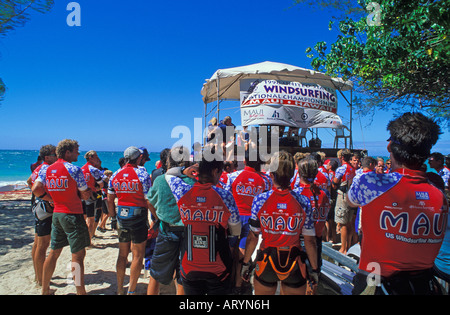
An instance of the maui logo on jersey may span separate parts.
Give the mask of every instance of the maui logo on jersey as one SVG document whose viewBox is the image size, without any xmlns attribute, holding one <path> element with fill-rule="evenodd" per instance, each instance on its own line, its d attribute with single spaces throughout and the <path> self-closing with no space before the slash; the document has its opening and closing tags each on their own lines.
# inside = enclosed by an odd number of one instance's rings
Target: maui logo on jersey
<svg viewBox="0 0 450 315">
<path fill-rule="evenodd" d="M 115 191 L 118 192 L 124 193 L 128 192 L 130 193 L 139 191 L 139 182 L 114 182 L 113 185 Z"/>
<path fill-rule="evenodd" d="M 327 216 L 328 212 L 326 208 L 320 206 L 318 210 L 316 207 L 313 207 L 313 220 L 318 221 L 326 221 Z"/>
<path fill-rule="evenodd" d="M 180 207 L 180 215 L 183 222 L 186 221 L 207 221 L 211 222 L 222 223 L 224 214 L 224 211 L 210 210 L 209 209 L 204 211 L 200 210 L 198 210 L 192 211 L 191 209 Z"/>
<path fill-rule="evenodd" d="M 66 178 L 52 178 L 46 180 L 46 185 L 49 190 L 52 189 L 67 189 L 69 185 L 68 184 L 68 179 Z"/>
<path fill-rule="evenodd" d="M 380 225 L 381 229 L 385 230 L 389 230 L 393 228 L 393 227 L 397 227 L 399 233 L 404 234 L 412 233 L 412 235 L 416 236 L 421 235 L 425 236 L 429 235 L 431 230 L 436 237 L 440 237 L 444 231 L 444 227 L 446 226 L 446 219 L 447 213 L 437 213 L 433 215 L 432 223 L 428 216 L 423 213 L 418 214 L 417 216 L 413 217 L 407 212 L 403 212 L 396 215 L 389 211 L 385 210 L 381 212 L 380 221 Z"/>
<path fill-rule="evenodd" d="M 255 196 L 262 193 L 265 190 L 261 187 L 256 187 L 249 185 L 241 184 L 241 183 L 236 185 L 236 191 L 238 194 L 251 196 Z"/>
<path fill-rule="evenodd" d="M 282 215 L 277 216 L 261 214 L 260 219 L 261 227 L 273 231 L 277 231 L 284 232 L 282 231 L 294 232 L 298 230 L 302 226 L 303 220 L 303 216 L 299 215 L 289 216 L 286 218 Z"/>
</svg>

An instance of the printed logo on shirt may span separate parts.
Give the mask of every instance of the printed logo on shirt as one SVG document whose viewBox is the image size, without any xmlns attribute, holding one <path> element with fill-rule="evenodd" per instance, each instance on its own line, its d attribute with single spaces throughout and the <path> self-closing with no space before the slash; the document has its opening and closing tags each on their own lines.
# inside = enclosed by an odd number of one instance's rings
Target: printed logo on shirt
<svg viewBox="0 0 450 315">
<path fill-rule="evenodd" d="M 278 203 L 277 205 L 277 209 L 280 210 L 286 210 L 287 208 L 287 204 L 285 203 Z"/>
<path fill-rule="evenodd" d="M 415 192 L 416 198 L 416 200 L 430 200 L 430 198 L 428 192 L 423 192 L 417 191 Z"/>
<path fill-rule="evenodd" d="M 196 199 L 197 203 L 206 203 L 206 197 L 197 197 Z"/>
</svg>

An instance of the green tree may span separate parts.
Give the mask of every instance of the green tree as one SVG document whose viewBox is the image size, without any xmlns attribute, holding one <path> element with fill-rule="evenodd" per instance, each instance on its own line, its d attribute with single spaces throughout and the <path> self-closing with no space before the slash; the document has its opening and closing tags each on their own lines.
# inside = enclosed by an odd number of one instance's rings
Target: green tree
<svg viewBox="0 0 450 315">
<path fill-rule="evenodd" d="M 339 34 L 336 41 L 329 46 L 324 42 L 319 42 L 312 48 L 308 48 L 306 52 L 311 59 L 313 68 L 354 82 L 356 90 L 361 96 L 356 103 L 361 114 L 373 113 L 377 109 L 415 110 L 426 112 L 450 127 L 450 43 L 449 39 L 450 21 L 450 0 L 380 0 L 376 1 L 358 0 L 357 4 L 360 10 L 353 9 L 349 11 L 345 6 L 341 8 L 348 16 L 339 20 L 330 22 L 330 28 L 337 27 Z M 321 0 L 322 6 L 333 7 L 335 0 Z M 361 14 L 361 9 L 367 10 L 365 14 Z M 298 0 L 298 2 L 307 2 L 310 0 Z M 348 0 L 349 8 L 352 1 Z"/>
<path fill-rule="evenodd" d="M 16 1 L 8 0 L 2 0 L 0 3 L 0 37 L 5 36 L 7 32 L 15 29 L 18 27 L 24 26 L 29 19 L 32 11 L 43 13 L 50 11 L 54 4 L 54 0 L 14 0 Z M 6 91 L 6 87 L 2 79 L 0 77 L 0 103 L 3 99 Z"/>
</svg>

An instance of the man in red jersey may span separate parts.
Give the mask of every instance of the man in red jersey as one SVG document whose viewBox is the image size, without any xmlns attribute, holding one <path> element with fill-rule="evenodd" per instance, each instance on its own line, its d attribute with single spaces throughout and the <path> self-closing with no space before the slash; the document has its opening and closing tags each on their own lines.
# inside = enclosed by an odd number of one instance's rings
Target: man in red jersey
<svg viewBox="0 0 450 315">
<path fill-rule="evenodd" d="M 82 200 L 90 199 L 92 192 L 87 186 L 81 169 L 71 163 L 77 161 L 79 154 L 79 148 L 78 141 L 68 139 L 60 141 L 56 148 L 56 152 L 58 160 L 47 168 L 47 172 L 38 178 L 33 188 L 33 193 L 41 198 L 47 197 L 47 190 L 54 204 L 51 239 L 51 249 L 49 254 L 44 263 L 42 287 L 42 294 L 50 294 L 50 281 L 56 266 L 57 261 L 64 247 L 69 245 L 72 253 L 72 271 L 75 271 L 74 277 L 77 294 L 86 294 L 84 283 L 84 268 L 85 248 L 90 245 L 90 238 L 86 223 L 83 216 Z"/>
<path fill-rule="evenodd" d="M 35 237 L 32 249 L 32 256 L 35 273 L 35 279 L 38 285 L 42 286 L 42 271 L 47 249 L 48 249 L 50 243 L 50 239 L 52 219 L 51 213 L 41 213 L 41 214 L 34 212 L 35 222 Z M 44 161 L 32 173 L 27 181 L 29 187 L 32 188 L 41 171 L 44 175 L 48 166 L 56 162 L 56 147 L 53 145 L 45 145 L 40 148 L 40 155 Z M 35 204 L 33 201 L 33 209 L 36 209 L 37 203 L 42 202 L 46 202 L 38 198 Z M 48 202 L 45 206 L 51 206 Z M 33 199 L 35 197 L 33 193 Z"/>
<path fill-rule="evenodd" d="M 128 254 L 132 251 L 133 257 L 130 269 L 130 281 L 127 294 L 132 295 L 136 293 L 136 285 L 142 269 L 149 226 L 148 217 L 149 202 L 146 196 L 151 186 L 151 181 L 150 176 L 144 167 L 139 166 L 143 157 L 140 150 L 133 146 L 126 149 L 124 153 L 126 164 L 112 175 L 108 187 L 108 202 L 109 216 L 114 217 L 117 215 L 118 224 L 119 228 L 118 232 L 119 240 L 119 253 L 117 261 L 117 290 L 118 294 L 123 294 L 123 286 Z M 117 212 L 116 212 L 115 202 L 116 196 L 118 200 Z M 154 217 L 157 218 L 156 212 L 153 212 Z"/>
<path fill-rule="evenodd" d="M 103 187 L 103 182 L 109 179 L 97 168 L 102 164 L 98 156 L 96 151 L 90 150 L 85 154 L 86 164 L 81 167 L 86 182 L 89 188 L 93 193 L 93 198 L 89 200 L 83 201 L 83 210 L 85 215 L 91 239 L 95 232 L 95 209 L 98 193 L 99 192 L 100 194 Z"/>
<path fill-rule="evenodd" d="M 421 167 L 429 155 L 432 147 L 437 141 L 441 133 L 440 128 L 434 121 L 419 113 L 406 113 L 387 124 L 387 128 L 391 135 L 387 147 L 392 163 L 393 172 L 388 174 L 367 173 L 355 178 L 348 193 L 348 202 L 354 206 L 364 206 L 361 219 L 363 236 L 361 245 L 360 270 L 354 279 L 354 294 L 368 293 L 383 294 L 440 294 L 431 270 L 442 243 L 447 225 L 448 203 L 443 193 L 429 182 Z M 373 278 L 378 287 L 367 281 Z"/>
</svg>

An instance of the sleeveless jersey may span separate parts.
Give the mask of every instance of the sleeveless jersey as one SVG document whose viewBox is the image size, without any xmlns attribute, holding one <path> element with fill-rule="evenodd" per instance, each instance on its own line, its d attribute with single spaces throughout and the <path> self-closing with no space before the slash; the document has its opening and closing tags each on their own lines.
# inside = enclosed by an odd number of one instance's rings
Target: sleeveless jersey
<svg viewBox="0 0 450 315">
<path fill-rule="evenodd" d="M 174 176 L 169 176 L 168 181 L 179 208 L 181 218 L 185 227 L 185 249 L 181 264 L 183 276 L 187 278 L 204 273 L 213 274 L 219 277 L 225 277 L 229 274 L 230 263 L 228 260 L 224 261 L 221 253 L 229 251 L 229 245 L 227 240 L 225 231 L 229 225 L 240 225 L 239 213 L 231 193 L 213 185 L 196 183 L 192 186 L 186 183 L 179 178 Z"/>
<path fill-rule="evenodd" d="M 379 263 L 379 273 L 383 276 L 387 277 L 398 271 L 408 271 L 428 269 L 432 267 L 444 237 L 444 232 L 447 224 L 448 204 L 442 192 L 428 182 L 423 172 L 404 169 L 396 169 L 393 173 L 385 174 L 367 173 L 355 178 L 348 194 L 349 201 L 356 205 L 364 206 L 361 217 L 363 236 L 361 247 L 360 269 L 377 273 L 377 269 L 371 263 Z"/>
<path fill-rule="evenodd" d="M 147 208 L 146 195 L 150 189 L 151 183 L 150 177 L 145 168 L 130 164 L 126 164 L 122 169 L 120 169 L 113 174 L 109 182 L 108 189 L 108 193 L 115 194 L 118 198 L 118 205 L 121 206 L 142 207 Z"/>
<path fill-rule="evenodd" d="M 239 211 L 239 215 L 251 216 L 251 205 L 255 196 L 265 191 L 270 190 L 271 186 L 267 176 L 263 175 L 252 168 L 247 166 L 242 170 L 229 174 L 228 178 L 228 182 L 225 189 L 232 193 Z"/>
<path fill-rule="evenodd" d="M 48 167 L 46 173 L 40 172 L 39 176 L 39 180 L 45 183 L 46 188 L 53 200 L 54 204 L 54 213 L 83 214 L 82 203 L 77 191 L 83 191 L 88 189 L 81 168 L 70 163 L 62 159 L 58 159 L 57 161 Z"/>
<path fill-rule="evenodd" d="M 289 247 L 293 246 L 300 247 L 300 234 L 311 236 L 315 236 L 314 224 L 312 216 L 312 209 L 308 198 L 290 190 L 279 190 L 275 188 L 255 197 L 252 206 L 251 222 L 250 227 L 253 232 L 262 234 L 262 240 L 260 248 L 262 250 L 268 247 Z M 259 221 L 259 224 L 254 223 Z"/>
<path fill-rule="evenodd" d="M 324 229 L 327 218 L 328 213 L 330 209 L 330 202 L 329 198 L 327 194 L 322 188 L 316 187 L 313 194 L 309 186 L 301 183 L 299 187 L 293 191 L 297 193 L 306 196 L 310 201 L 312 209 L 312 214 L 316 235 L 316 237 L 321 237 Z"/>
</svg>

